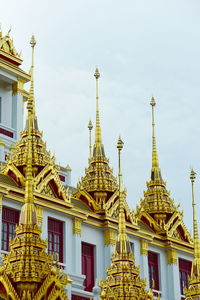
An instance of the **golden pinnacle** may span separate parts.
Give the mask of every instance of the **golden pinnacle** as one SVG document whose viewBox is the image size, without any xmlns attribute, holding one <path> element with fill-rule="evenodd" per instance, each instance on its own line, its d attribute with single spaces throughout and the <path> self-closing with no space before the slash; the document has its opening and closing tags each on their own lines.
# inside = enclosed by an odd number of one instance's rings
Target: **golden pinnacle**
<svg viewBox="0 0 200 300">
<path fill-rule="evenodd" d="M 190 176 L 191 182 L 194 182 L 196 178 L 196 174 L 194 170 L 192 169 L 191 168 Z"/>
<path fill-rule="evenodd" d="M 94 75 L 94 76 L 97 80 L 100 76 L 100 74 L 98 68 L 96 68 Z"/>
<path fill-rule="evenodd" d="M 120 136 L 119 136 L 117 146 L 117 148 L 120 152 L 123 148 L 123 144 L 124 144 Z"/>
<path fill-rule="evenodd" d="M 88 129 L 91 130 L 93 129 L 93 125 L 91 121 L 91 119 L 88 124 Z"/>
<path fill-rule="evenodd" d="M 35 47 L 36 43 L 36 41 L 34 36 L 33 34 L 30 41 L 31 47 Z"/>
<path fill-rule="evenodd" d="M 152 97 L 150 103 L 150 104 L 152 107 L 156 105 L 156 103 L 154 97 Z"/>
</svg>

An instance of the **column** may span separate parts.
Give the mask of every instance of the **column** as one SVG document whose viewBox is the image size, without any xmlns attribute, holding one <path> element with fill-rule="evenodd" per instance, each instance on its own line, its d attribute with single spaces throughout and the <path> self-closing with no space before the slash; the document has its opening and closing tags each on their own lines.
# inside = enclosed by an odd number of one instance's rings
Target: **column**
<svg viewBox="0 0 200 300">
<path fill-rule="evenodd" d="M 114 251 L 114 246 L 116 242 L 116 231 L 112 229 L 106 229 L 104 232 L 104 246 L 105 244 L 104 250 L 105 260 L 104 258 L 105 264 L 104 268 L 105 272 L 105 278 L 106 276 L 106 267 L 111 265 L 111 258 L 112 254 Z"/>
<path fill-rule="evenodd" d="M 179 276 L 179 272 L 178 263 L 177 254 L 176 250 L 172 249 L 169 249 L 167 252 L 167 273 L 168 291 L 168 298 L 172 300 L 175 300 L 180 299 L 180 289 Z"/>
<path fill-rule="evenodd" d="M 3 196 L 4 195 L 0 194 L 0 252 L 2 248 L 1 242 L 2 238 L 1 236 L 2 234 L 2 212 L 3 202 L 2 204 L 3 200 Z M 2 253 L 0 256 L 0 264 L 2 264 Z"/>
<path fill-rule="evenodd" d="M 24 81 L 19 79 L 18 80 L 14 85 L 13 83 L 12 91 L 13 89 L 12 104 L 12 122 L 11 127 L 16 130 L 16 134 L 15 139 L 17 139 L 17 141 L 20 137 L 20 133 L 23 129 L 23 114 L 24 90 Z"/>
<path fill-rule="evenodd" d="M 149 289 L 149 280 L 148 263 L 148 242 L 145 240 L 140 240 L 140 262 L 141 260 L 140 267 L 141 277 L 144 279 L 146 279 L 146 289 Z"/>
</svg>

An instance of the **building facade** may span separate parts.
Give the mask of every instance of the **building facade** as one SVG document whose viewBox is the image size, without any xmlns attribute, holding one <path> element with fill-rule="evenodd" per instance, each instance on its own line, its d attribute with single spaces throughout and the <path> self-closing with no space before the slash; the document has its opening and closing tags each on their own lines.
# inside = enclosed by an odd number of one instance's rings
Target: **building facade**
<svg viewBox="0 0 200 300">
<path fill-rule="evenodd" d="M 111 258 L 115 246 L 118 228 L 119 208 L 119 184 L 113 174 L 104 148 L 101 131 L 98 87 L 100 76 L 98 68 L 95 72 L 96 88 L 96 109 L 95 142 L 91 147 L 90 155 L 85 173 L 78 183 L 76 188 L 69 188 L 71 167 L 59 168 L 55 162 L 55 158 L 51 157 L 42 138 L 35 109 L 34 100 L 33 77 L 20 68 L 22 61 L 15 49 L 9 32 L 4 36 L 0 32 L 0 159 L 2 166 L 0 177 L 0 229 L 2 233 L 1 242 L 1 255 L 9 253 L 10 249 L 10 242 L 15 236 L 15 228 L 19 221 L 20 212 L 23 204 L 26 192 L 26 179 L 28 136 L 27 122 L 23 129 L 23 107 L 32 94 L 34 117 L 32 139 L 32 168 L 34 199 L 42 239 L 48 239 L 47 251 L 71 279 L 72 283 L 66 286 L 68 298 L 73 300 L 100 299 L 99 279 L 106 279 L 106 268 L 111 265 Z M 130 240 L 136 266 L 140 266 L 140 272 L 141 279 L 146 279 L 146 290 L 152 289 L 154 299 L 172 300 L 185 299 L 184 291 L 188 286 L 193 257 L 193 239 L 184 224 L 182 214 L 171 198 L 161 174 L 156 146 L 155 125 L 155 101 L 153 97 L 150 102 L 152 110 L 152 166 L 146 190 L 139 206 L 132 212 L 125 199 L 125 191 L 121 191 L 124 202 L 124 214 L 126 234 Z M 33 82 L 29 92 L 24 90 L 24 84 L 29 81 Z"/>
</svg>

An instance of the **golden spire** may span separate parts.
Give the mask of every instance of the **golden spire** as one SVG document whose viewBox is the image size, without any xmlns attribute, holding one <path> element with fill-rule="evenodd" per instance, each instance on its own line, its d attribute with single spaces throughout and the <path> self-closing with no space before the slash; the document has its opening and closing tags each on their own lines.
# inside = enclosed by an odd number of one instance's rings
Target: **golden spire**
<svg viewBox="0 0 200 300">
<path fill-rule="evenodd" d="M 34 82 L 33 78 L 34 62 L 34 48 L 36 44 L 36 42 L 34 37 L 33 35 L 30 42 L 32 49 L 32 55 L 31 76 L 31 81 L 29 97 L 27 105 L 28 112 L 27 123 L 28 127 L 27 129 L 28 133 L 27 138 L 27 160 L 25 170 L 25 203 L 21 211 L 19 224 L 35 224 L 37 223 L 36 216 L 36 210 L 34 205 L 33 186 L 33 175 L 32 154 L 32 141 L 33 137 L 32 135 L 33 125 L 33 121 L 35 117 L 34 98 Z"/>
<path fill-rule="evenodd" d="M 14 239 L 10 241 L 10 253 L 9 253 L 3 257 L 3 265 L 1 268 L 1 282 L 4 286 L 3 299 L 21 300 L 42 299 L 45 294 L 48 300 L 55 294 L 58 299 L 68 300 L 65 290 L 65 284 L 71 284 L 71 280 L 67 275 L 60 271 L 60 268 L 54 265 L 53 260 L 53 255 L 47 254 L 47 242 L 41 238 L 41 227 L 38 225 L 36 215 L 36 208 L 34 202 L 34 185 L 36 165 L 33 158 L 37 155 L 36 149 L 38 140 L 39 142 L 40 151 L 39 152 L 41 156 L 41 144 L 40 136 L 35 127 L 36 121 L 35 117 L 33 79 L 34 55 L 34 47 L 36 43 L 33 36 L 31 40 L 32 53 L 31 82 L 30 92 L 27 106 L 28 112 L 26 128 L 22 134 L 24 136 L 23 147 L 23 155 L 24 162 L 22 167 L 25 181 L 25 202 L 21 210 L 19 224 L 16 228 Z"/>
<path fill-rule="evenodd" d="M 91 119 L 88 124 L 89 134 L 89 147 L 90 159 L 92 155 L 92 141 L 91 132 L 93 128 L 93 123 L 92 125 Z"/>
<path fill-rule="evenodd" d="M 109 159 L 105 155 L 104 147 L 102 143 L 101 129 L 100 125 L 99 108 L 98 80 L 100 76 L 99 70 L 96 68 L 94 75 L 96 79 L 96 113 L 95 136 L 95 141 L 93 147 L 93 152 L 91 146 L 91 135 L 92 125 L 90 121 L 88 126 L 90 137 L 90 142 L 89 146 L 90 152 L 89 160 L 88 161 L 89 165 L 87 169 L 85 169 L 85 176 L 81 178 L 77 185 L 77 189 L 73 195 L 79 198 L 89 205 L 92 209 L 99 213 L 107 212 L 106 204 L 110 198 L 114 195 L 116 202 L 118 198 L 118 190 L 117 179 L 113 175 L 113 171 L 109 165 Z"/>
<path fill-rule="evenodd" d="M 32 48 L 32 62 L 30 72 L 31 77 L 31 81 L 29 95 L 27 107 L 28 108 L 28 112 L 29 114 L 31 113 L 35 115 L 35 107 L 34 90 L 34 50 L 36 43 L 36 41 L 34 35 L 32 35 L 30 42 L 30 44 Z"/>
<path fill-rule="evenodd" d="M 156 147 L 156 143 L 155 130 L 155 123 L 154 108 L 156 104 L 154 97 L 152 97 L 150 103 L 150 104 L 152 107 L 152 167 L 159 167 L 158 158 Z"/>
<path fill-rule="evenodd" d="M 94 75 L 94 76 L 96 79 L 96 119 L 95 136 L 95 140 L 94 151 L 93 155 L 96 156 L 103 155 L 104 157 L 104 150 L 102 148 L 102 139 L 100 123 L 99 106 L 99 98 L 98 81 L 100 77 L 100 74 L 98 68 L 96 68 Z"/>
<path fill-rule="evenodd" d="M 192 199 L 193 217 L 193 226 L 194 244 L 194 253 L 195 259 L 199 258 L 200 259 L 199 237 L 198 230 L 197 215 L 196 208 L 196 204 L 194 194 L 194 183 L 196 178 L 196 174 L 192 168 L 190 175 L 191 182 L 192 186 Z"/>
<path fill-rule="evenodd" d="M 123 143 L 120 137 L 119 137 L 117 145 L 118 152 L 119 174 L 118 172 L 119 182 L 119 217 L 118 234 L 117 238 L 114 252 L 112 255 L 112 262 L 111 266 L 107 268 L 107 279 L 100 281 L 101 292 L 100 297 L 101 300 L 119 299 L 121 300 L 132 299 L 138 300 L 140 299 L 147 300 L 152 300 L 153 298 L 152 292 L 145 290 L 146 281 L 140 278 L 140 274 L 139 267 L 135 266 L 134 257 L 131 247 L 129 239 L 126 233 L 126 224 L 124 206 L 124 193 L 122 193 L 122 183 L 121 160 L 121 151 L 123 148 Z"/>
<path fill-rule="evenodd" d="M 189 287 L 184 289 L 185 297 L 186 295 L 186 300 L 199 299 L 200 299 L 200 244 L 198 232 L 198 225 L 197 218 L 196 205 L 194 193 L 194 184 L 196 176 L 196 174 L 193 169 L 192 169 L 190 173 L 190 178 L 192 186 L 192 198 L 193 218 L 193 225 L 194 245 L 194 259 L 192 265 L 191 275 L 189 279 Z"/>
<path fill-rule="evenodd" d="M 126 233 L 125 217 L 124 206 L 124 201 L 122 195 L 122 180 L 121 161 L 121 151 L 123 148 L 123 144 L 124 144 L 120 137 L 119 137 L 117 145 L 118 153 L 118 165 L 119 171 L 118 169 L 119 187 L 119 224 L 118 222 L 119 229 L 119 233 L 118 240 L 120 243 L 120 245 L 124 244 L 122 242 L 127 240 Z M 125 251 L 126 253 L 126 249 L 121 249 L 121 251 Z"/>
</svg>

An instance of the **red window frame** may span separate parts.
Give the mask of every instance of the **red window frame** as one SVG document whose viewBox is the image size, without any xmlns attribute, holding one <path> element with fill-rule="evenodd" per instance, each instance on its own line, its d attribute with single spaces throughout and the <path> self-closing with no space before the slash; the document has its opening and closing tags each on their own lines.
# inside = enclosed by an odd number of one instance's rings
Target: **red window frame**
<svg viewBox="0 0 200 300">
<path fill-rule="evenodd" d="M 155 290 L 159 290 L 159 275 L 158 258 L 158 254 L 154 252 L 148 251 L 148 259 L 149 277 L 149 284 L 150 288 Z"/>
<path fill-rule="evenodd" d="M 19 211 L 8 207 L 4 207 L 3 205 L 2 212 L 2 230 L 1 249 L 4 251 L 9 251 L 9 243 L 10 239 L 13 239 L 15 235 L 15 230 L 16 226 L 19 222 Z"/>
<path fill-rule="evenodd" d="M 59 220 L 51 218 L 48 218 L 48 253 L 54 255 L 54 260 L 58 260 L 59 262 L 63 262 L 63 222 Z"/>
<path fill-rule="evenodd" d="M 192 262 L 181 258 L 179 258 L 179 273 L 180 285 L 180 289 L 181 295 L 184 295 L 184 287 L 187 287 L 188 289 L 189 281 L 189 277 L 191 274 Z"/>
<path fill-rule="evenodd" d="M 85 287 L 85 291 L 90 291 L 91 293 L 94 286 L 94 250 L 95 246 L 91 244 L 83 242 L 82 243 L 82 274 L 86 275 L 86 277 L 84 283 Z"/>
</svg>

